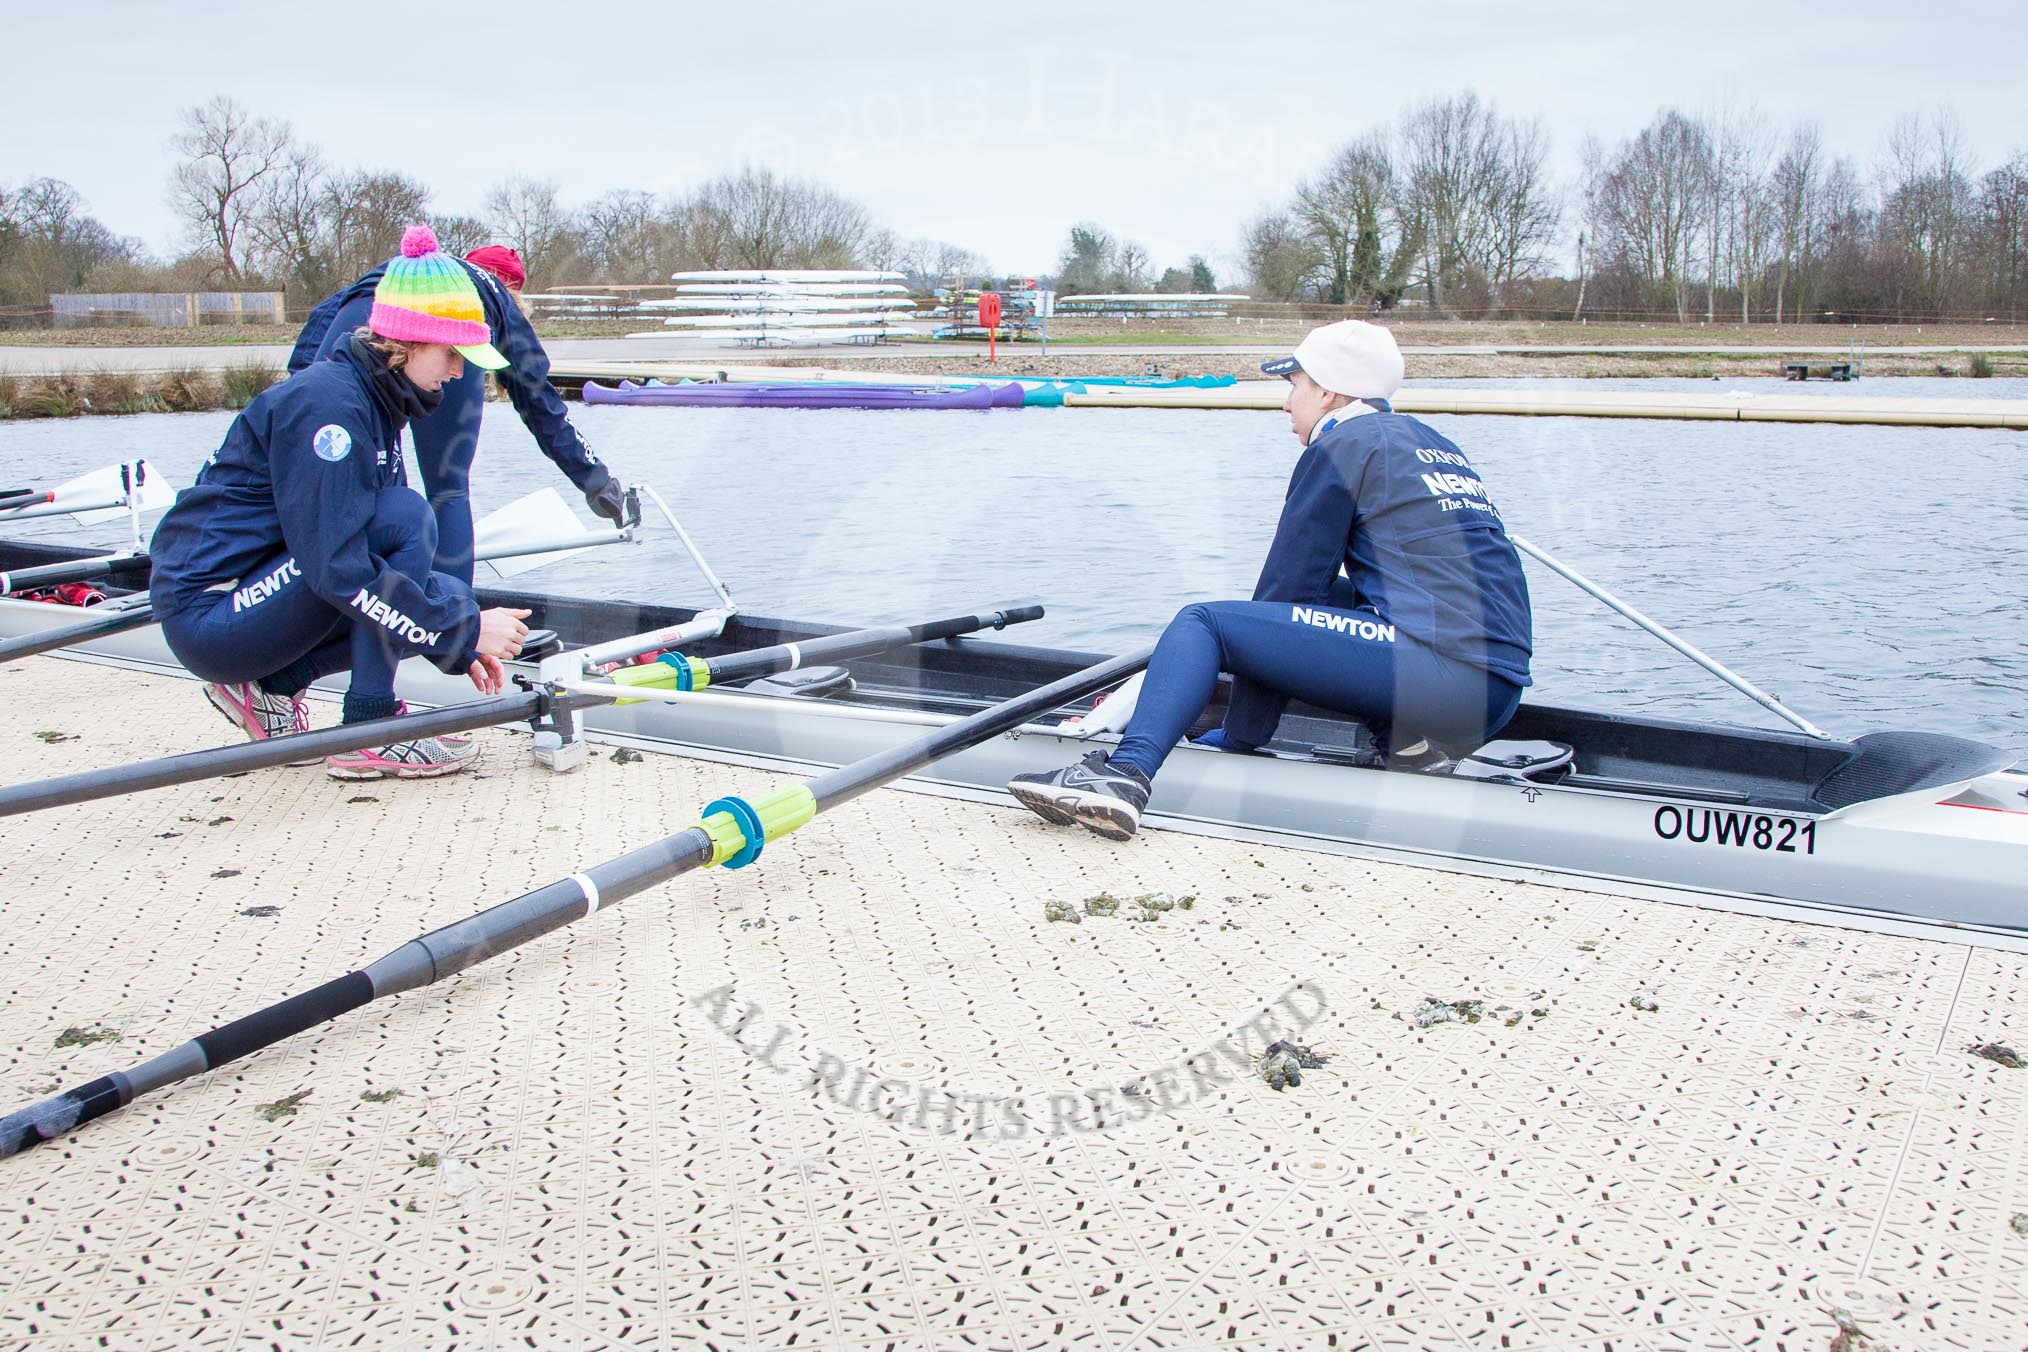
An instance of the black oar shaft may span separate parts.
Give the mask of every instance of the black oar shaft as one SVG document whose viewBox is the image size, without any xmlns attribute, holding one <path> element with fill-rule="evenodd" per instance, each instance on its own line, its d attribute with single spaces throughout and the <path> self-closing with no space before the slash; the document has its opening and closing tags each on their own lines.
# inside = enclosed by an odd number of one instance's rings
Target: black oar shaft
<svg viewBox="0 0 2028 1352">
<path fill-rule="evenodd" d="M 0 661 L 43 653 L 82 642 L 145 627 L 154 621 L 149 605 L 138 604 L 130 608 L 110 609 L 106 606 L 95 607 L 92 619 L 75 624 L 45 630 L 0 641 Z"/>
<path fill-rule="evenodd" d="M 936 621 L 920 625 L 876 627 L 710 659 L 706 663 L 713 684 L 777 673 L 818 662 L 830 661 L 904 645 L 941 640 L 986 629 L 1031 621 L 1043 615 L 1041 606 L 1023 606 Z"/>
<path fill-rule="evenodd" d="M 366 967 L 209 1032 L 132 1070 L 106 1076 L 0 1118 L 0 1157 L 15 1154 L 122 1107 L 137 1095 L 217 1068 L 380 998 L 422 986 L 477 964 L 710 861 L 718 847 L 709 831 L 699 824 L 410 941 Z M 848 800 L 934 760 L 1021 725 L 1039 713 L 1107 686 L 1145 664 L 1147 651 L 1103 663 L 824 776 L 808 786 L 820 807 Z"/>
<path fill-rule="evenodd" d="M 535 692 L 517 692 L 384 719 L 345 725 L 194 752 L 0 788 L 0 816 L 8 816 L 129 793 L 266 768 L 389 743 L 450 734 L 531 718 L 539 712 L 543 696 Z"/>
<path fill-rule="evenodd" d="M 117 572 L 148 569 L 149 565 L 148 555 L 141 554 L 63 562 L 10 571 L 0 571 L 0 595 L 67 583 L 84 581 L 107 576 Z"/>
<path fill-rule="evenodd" d="M 1153 651 L 1152 646 L 1096 665 L 959 720 L 911 742 L 813 778 L 808 785 L 818 811 L 849 800 L 921 768 L 949 754 L 1019 726 L 1044 713 L 1128 677 L 1145 666 Z"/>
</svg>

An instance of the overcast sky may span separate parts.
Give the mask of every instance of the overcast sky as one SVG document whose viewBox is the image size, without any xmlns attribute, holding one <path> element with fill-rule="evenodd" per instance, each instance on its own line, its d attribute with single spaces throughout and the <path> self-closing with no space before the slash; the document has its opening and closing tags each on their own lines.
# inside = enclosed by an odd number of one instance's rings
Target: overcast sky
<svg viewBox="0 0 2028 1352">
<path fill-rule="evenodd" d="M 164 193 L 177 112 L 221 92 L 292 127 L 338 166 L 402 171 L 431 185 L 435 210 L 475 213 L 488 185 L 513 172 L 557 180 L 568 205 L 620 186 L 667 194 L 746 161 L 816 178 L 859 200 L 900 235 L 941 237 L 982 253 L 1003 272 L 1051 269 L 1071 221 L 1089 218 L 1147 246 L 1158 266 L 1201 252 L 1229 265 L 1241 220 L 1280 198 L 1337 145 L 1420 99 L 1473 89 L 1508 112 L 1544 119 L 1560 175 L 1573 175 L 1586 131 L 1610 141 L 1638 132 L 1663 106 L 1755 105 L 1778 125 L 1817 119 L 1830 149 L 1872 165 L 1896 116 L 1952 108 L 1981 170 L 2028 146 L 2020 58 L 2028 22 L 2023 0 L 1965 0 L 1937 10 L 1873 0 L 1793 5 L 1717 0 L 1681 5 L 1454 0 L 1442 5 L 1183 3 L 1132 7 L 1085 4 L 812 3 L 391 5 L 0 0 L 7 55 L 0 90 L 0 186 L 44 175 L 68 180 L 109 227 L 166 254 L 180 242 Z"/>
</svg>

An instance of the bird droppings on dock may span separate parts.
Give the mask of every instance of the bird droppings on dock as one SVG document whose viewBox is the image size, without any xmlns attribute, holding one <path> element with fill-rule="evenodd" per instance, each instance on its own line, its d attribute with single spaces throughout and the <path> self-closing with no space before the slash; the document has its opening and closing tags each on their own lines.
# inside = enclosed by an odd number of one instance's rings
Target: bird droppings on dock
<svg viewBox="0 0 2028 1352">
<path fill-rule="evenodd" d="M 1999 1042 L 1989 1042 L 1982 1044 L 1976 1044 L 1966 1048 L 1973 1055 L 2010 1069 L 2020 1069 L 2028 1066 L 2028 1062 L 2010 1046 Z"/>
<path fill-rule="evenodd" d="M 243 870 L 232 868 L 221 868 L 212 872 L 210 876 L 214 879 L 221 879 L 239 876 Z"/>
<path fill-rule="evenodd" d="M 75 735 L 53 730 L 41 730 L 33 734 L 37 739 L 47 744 L 56 744 L 79 739 Z"/>
<path fill-rule="evenodd" d="M 1020 808 L 885 790 L 823 815 L 740 871 L 712 869 L 654 888 L 428 989 L 375 1003 L 4 1161 L 12 1185 L 0 1236 L 0 1342 L 56 1347 L 230 1342 L 233 1328 L 289 1352 L 341 1345 L 802 1348 L 1250 1348 L 1489 1346 L 1519 1352 L 1616 1346 L 1823 1352 L 1841 1308 L 1876 1345 L 1969 1352 L 2020 1345 L 2027 1204 L 2028 1077 L 1965 1052 L 2028 1028 L 2028 959 L 1979 937 L 1877 933 L 1152 830 L 1124 849 L 1078 831 L 1033 830 Z M 0 1057 L 14 1068 L 6 1111 L 174 1051 L 194 1035 L 342 975 L 425 932 L 659 838 L 717 797 L 771 792 L 788 774 L 650 754 L 623 773 L 554 775 L 530 765 L 525 733 L 479 732 L 493 775 L 378 787 L 386 812 L 353 812 L 320 767 L 284 768 L 0 821 L 10 923 L 0 930 Z M 77 744 L 0 737 L 0 782 L 221 744 L 225 730 L 190 680 L 38 658 L 9 680 L 23 709 L 121 708 Z M 1278 1093 L 1255 1068 L 1276 1040 L 1336 1054 Z M 1482 1003 L 1477 1027 L 1408 1028 L 1406 1014 L 1431 992 Z M 1160 892 L 1177 899 L 1158 924 L 1112 924 L 1081 909 L 1102 888 L 1123 917 Z M 123 1031 L 120 1044 L 50 1046 L 66 1025 Z M 1036 924 L 1048 897 L 1080 910 L 1081 930 Z M 1631 993 L 1668 991 L 1667 1019 L 1628 1010 Z M 310 1090 L 294 1115 L 270 1125 L 255 1109 Z M 283 908 L 255 925 L 220 924 L 255 901 Z M 695 1001 L 724 986 L 731 1012 L 714 1023 Z M 231 830 L 177 827 L 177 815 L 237 817 Z"/>
<path fill-rule="evenodd" d="M 243 908 L 238 911 L 239 915 L 255 918 L 271 918 L 280 914 L 282 909 L 279 905 L 269 904 L 258 904 Z"/>
<path fill-rule="evenodd" d="M 609 758 L 614 763 L 622 765 L 640 763 L 644 758 L 640 751 L 626 746 L 622 746 L 615 749 Z"/>
<path fill-rule="evenodd" d="M 1455 1001 L 1446 1001 L 1434 996 L 1426 996 L 1409 1012 L 1408 1021 L 1420 1030 L 1451 1022 L 1477 1024 L 1484 1015 L 1484 1001 L 1477 999 L 1462 999 Z"/>
<path fill-rule="evenodd" d="M 1270 1088 L 1278 1092 L 1301 1085 L 1303 1070 L 1320 1068 L 1333 1058 L 1329 1054 L 1316 1052 L 1306 1045 L 1284 1040 L 1276 1040 L 1267 1047 L 1257 1067 L 1258 1073 Z"/>
<path fill-rule="evenodd" d="M 403 1095 L 405 1091 L 397 1087 L 384 1090 L 372 1091 L 363 1091 L 359 1096 L 361 1100 L 369 1103 L 382 1104 L 389 1102 Z"/>
<path fill-rule="evenodd" d="M 268 1122 L 276 1122 L 295 1115 L 303 1102 L 309 1098 L 314 1091 L 310 1089 L 305 1089 L 268 1103 L 256 1105 L 255 1112 Z"/>
<path fill-rule="evenodd" d="M 1636 993 L 1628 999 L 1626 1006 L 1639 1012 L 1650 1013 L 1660 1012 L 1660 1005 L 1656 1000 L 1644 993 Z"/>
<path fill-rule="evenodd" d="M 1044 920 L 1051 923 L 1059 923 L 1082 924 L 1082 918 L 1077 908 L 1070 903 L 1059 900 L 1049 900 L 1044 907 Z"/>
<path fill-rule="evenodd" d="M 59 1049 L 90 1046 L 121 1041 L 124 1035 L 120 1030 L 94 1025 L 90 1027 L 67 1027 L 54 1039 L 54 1048 Z"/>
</svg>

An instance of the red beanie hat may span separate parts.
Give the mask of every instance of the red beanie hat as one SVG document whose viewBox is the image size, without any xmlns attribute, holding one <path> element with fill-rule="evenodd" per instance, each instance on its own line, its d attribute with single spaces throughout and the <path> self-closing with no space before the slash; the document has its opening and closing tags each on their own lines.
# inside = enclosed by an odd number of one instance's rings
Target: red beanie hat
<svg viewBox="0 0 2028 1352">
<path fill-rule="evenodd" d="M 525 285 L 526 271 L 520 256 L 513 248 L 500 245 L 487 245 L 468 252 L 465 259 L 493 274 L 515 291 L 520 291 Z"/>
</svg>

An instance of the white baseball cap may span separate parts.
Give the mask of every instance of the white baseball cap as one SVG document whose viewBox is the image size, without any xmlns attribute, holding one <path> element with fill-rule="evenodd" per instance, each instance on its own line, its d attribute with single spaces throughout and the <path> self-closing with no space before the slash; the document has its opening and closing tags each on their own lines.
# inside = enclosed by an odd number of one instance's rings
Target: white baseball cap
<svg viewBox="0 0 2028 1352">
<path fill-rule="evenodd" d="M 1324 389 L 1355 398 L 1389 399 L 1399 390 L 1404 374 L 1404 362 L 1396 341 L 1388 328 L 1358 320 L 1347 320 L 1315 328 L 1302 339 L 1292 355 L 1261 364 L 1263 373 L 1284 377 L 1300 369 Z"/>
</svg>

